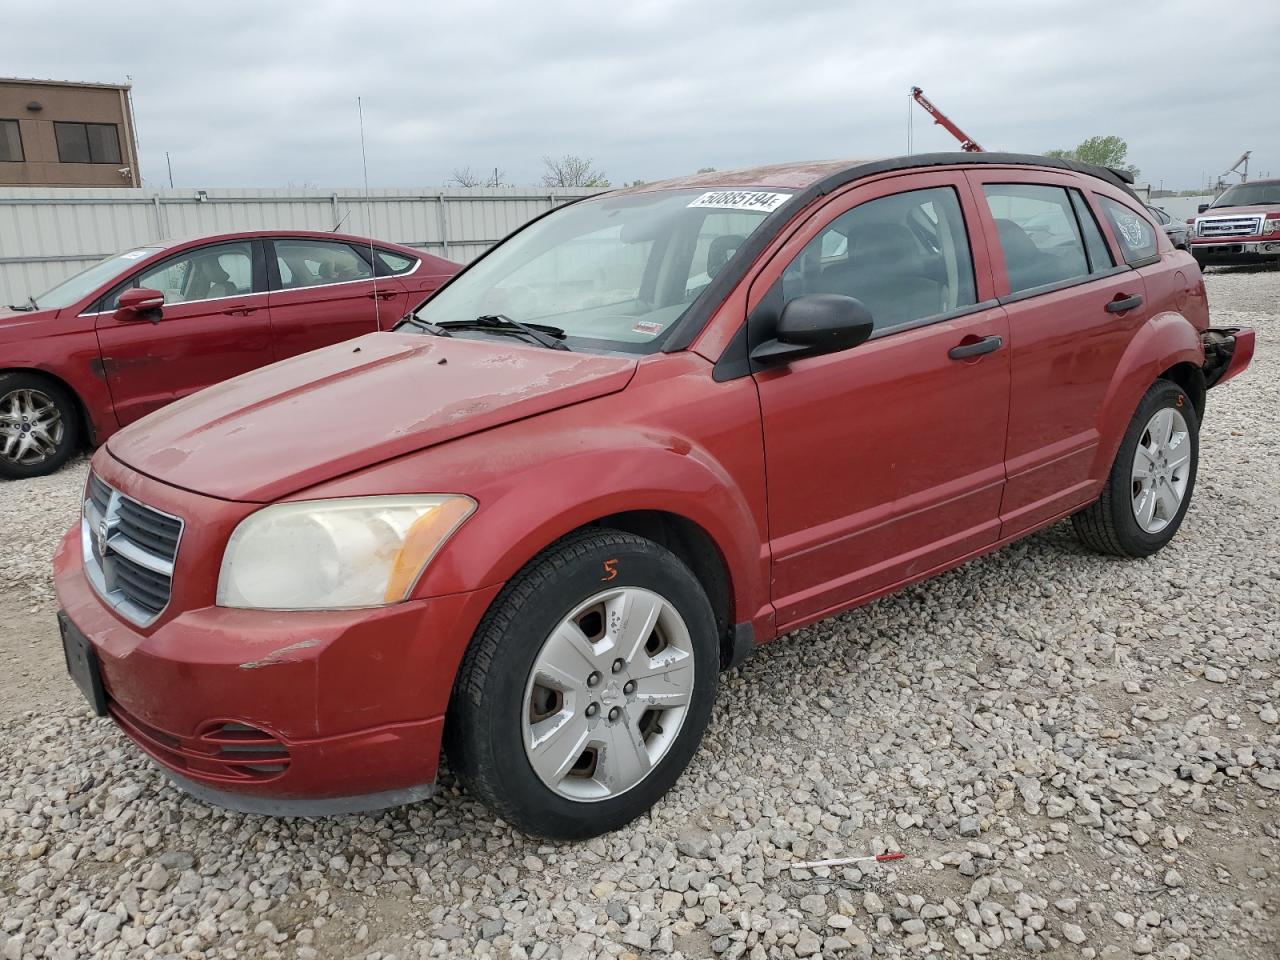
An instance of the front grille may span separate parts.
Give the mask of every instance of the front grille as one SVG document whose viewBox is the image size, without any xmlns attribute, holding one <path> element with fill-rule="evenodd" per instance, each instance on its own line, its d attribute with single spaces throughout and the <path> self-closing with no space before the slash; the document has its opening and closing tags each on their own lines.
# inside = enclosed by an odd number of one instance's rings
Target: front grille
<svg viewBox="0 0 1280 960">
<path fill-rule="evenodd" d="M 1262 216 L 1232 216 L 1226 217 L 1204 218 L 1197 220 L 1196 227 L 1197 235 L 1203 237 L 1248 236 L 1261 235 Z"/>
<path fill-rule="evenodd" d="M 126 618 L 142 626 L 150 625 L 167 606 L 171 595 L 173 570 L 184 521 L 125 496 L 91 473 L 88 481 L 82 515 L 82 551 L 86 574 L 100 595 Z"/>
</svg>

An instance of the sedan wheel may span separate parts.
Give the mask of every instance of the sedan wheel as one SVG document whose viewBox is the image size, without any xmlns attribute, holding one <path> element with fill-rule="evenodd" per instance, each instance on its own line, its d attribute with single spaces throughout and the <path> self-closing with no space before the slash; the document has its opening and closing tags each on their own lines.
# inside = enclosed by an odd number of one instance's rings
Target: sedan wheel
<svg viewBox="0 0 1280 960">
<path fill-rule="evenodd" d="M 672 603 L 655 593 L 635 586 L 601 592 L 578 606 L 555 628 L 536 658 L 525 690 L 523 716 L 524 749 L 534 770 L 545 785 L 563 797 L 578 801 L 597 801 L 619 796 L 640 783 L 667 754 L 680 731 L 693 694 L 695 671 L 693 644 L 688 627 Z"/>
<path fill-rule="evenodd" d="M 61 466 L 73 453 L 79 439 L 79 416 L 75 401 L 62 386 L 38 374 L 16 371 L 0 375 L 0 478 L 16 479 L 47 474 Z"/>
</svg>

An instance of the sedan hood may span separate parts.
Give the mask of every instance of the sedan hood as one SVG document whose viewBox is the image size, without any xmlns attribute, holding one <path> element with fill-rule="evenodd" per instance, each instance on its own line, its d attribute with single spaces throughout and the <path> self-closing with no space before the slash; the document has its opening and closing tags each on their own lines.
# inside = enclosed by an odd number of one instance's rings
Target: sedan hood
<svg viewBox="0 0 1280 960">
<path fill-rule="evenodd" d="M 394 333 L 377 333 L 274 364 L 213 387 L 161 409 L 111 437 L 106 446 L 114 457 L 147 476 L 188 490 L 228 500 L 269 502 L 334 477 L 471 433 L 621 390 L 634 374 L 637 360 L 495 342 Z"/>
</svg>

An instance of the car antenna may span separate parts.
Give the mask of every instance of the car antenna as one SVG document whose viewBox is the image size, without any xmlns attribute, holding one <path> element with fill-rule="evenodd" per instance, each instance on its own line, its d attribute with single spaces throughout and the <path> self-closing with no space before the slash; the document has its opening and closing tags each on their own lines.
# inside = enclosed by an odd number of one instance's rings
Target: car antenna
<svg viewBox="0 0 1280 960">
<path fill-rule="evenodd" d="M 366 218 L 366 229 L 368 233 L 370 261 L 373 284 L 372 293 L 375 309 L 375 324 L 378 331 L 382 330 L 380 318 L 380 302 L 377 286 L 377 261 L 372 234 L 371 203 L 367 166 L 367 155 L 366 151 L 363 121 L 362 98 L 358 96 L 357 102 L 362 160 L 364 195 Z"/>
<path fill-rule="evenodd" d="M 349 207 L 347 210 L 334 226 L 330 232 L 338 232 L 349 217 L 353 209 Z"/>
</svg>

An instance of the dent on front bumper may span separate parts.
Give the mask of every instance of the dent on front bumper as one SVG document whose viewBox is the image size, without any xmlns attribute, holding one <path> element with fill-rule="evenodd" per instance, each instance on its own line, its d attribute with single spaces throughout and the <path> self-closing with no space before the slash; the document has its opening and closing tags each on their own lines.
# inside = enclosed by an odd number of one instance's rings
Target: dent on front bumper
<svg viewBox="0 0 1280 960">
<path fill-rule="evenodd" d="M 66 615 L 89 638 L 100 663 L 109 712 L 127 736 L 192 793 L 211 802 L 256 812 L 306 814 L 371 809 L 407 802 L 428 795 L 436 775 L 446 707 L 458 657 L 498 587 L 371 610 L 287 612 L 237 610 L 209 607 L 180 612 L 149 631 L 129 623 L 108 608 L 85 577 L 80 554 L 80 529 L 69 531 L 55 555 L 55 588 Z"/>
</svg>

